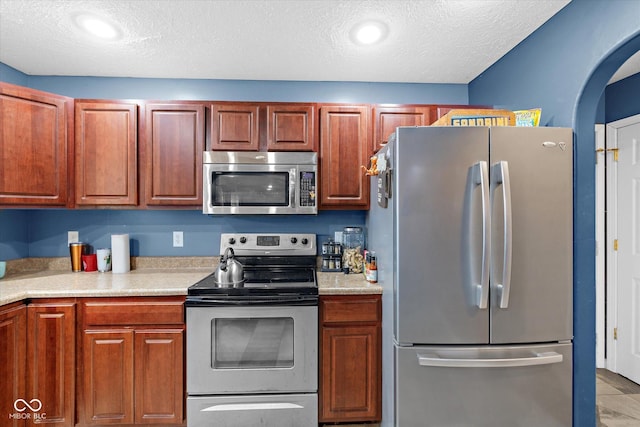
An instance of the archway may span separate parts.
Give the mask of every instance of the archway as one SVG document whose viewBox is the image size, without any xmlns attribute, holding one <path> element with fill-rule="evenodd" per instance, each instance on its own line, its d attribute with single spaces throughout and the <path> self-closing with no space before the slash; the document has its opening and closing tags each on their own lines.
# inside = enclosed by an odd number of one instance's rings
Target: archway
<svg viewBox="0 0 640 427">
<path fill-rule="evenodd" d="M 640 49 L 640 31 L 628 39 L 612 49 L 595 68 L 586 82 L 577 102 L 574 119 L 574 126 L 576 141 L 575 153 L 574 226 L 574 235 L 580 237 L 575 239 L 574 250 L 574 414 L 582 408 L 595 408 L 595 341 L 593 337 L 595 329 L 595 247 L 590 243 L 595 241 L 595 175 L 593 146 L 595 142 L 594 129 L 597 105 L 610 78 L 623 63 Z M 591 419 L 591 415 L 577 417 L 585 421 Z"/>
</svg>

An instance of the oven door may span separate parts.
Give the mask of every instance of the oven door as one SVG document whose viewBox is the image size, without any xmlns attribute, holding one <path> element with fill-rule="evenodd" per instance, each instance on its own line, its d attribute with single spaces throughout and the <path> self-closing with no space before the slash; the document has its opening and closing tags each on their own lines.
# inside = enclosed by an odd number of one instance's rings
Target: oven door
<svg viewBox="0 0 640 427">
<path fill-rule="evenodd" d="M 189 395 L 207 395 L 222 394 L 317 392 L 318 355 L 317 351 L 318 333 L 317 306 L 205 307 L 191 306 L 186 308 L 187 342 L 187 391 Z"/>
</svg>

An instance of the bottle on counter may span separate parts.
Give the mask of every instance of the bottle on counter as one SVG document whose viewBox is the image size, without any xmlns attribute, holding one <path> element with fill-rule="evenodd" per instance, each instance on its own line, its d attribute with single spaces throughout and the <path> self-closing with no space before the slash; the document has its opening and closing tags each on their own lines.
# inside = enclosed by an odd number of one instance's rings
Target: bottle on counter
<svg viewBox="0 0 640 427">
<path fill-rule="evenodd" d="M 370 280 L 368 280 L 372 283 L 377 283 L 377 259 L 375 253 L 375 251 L 371 251 L 371 261 L 370 265 L 371 265 L 370 269 L 371 271 L 370 276 Z"/>
<path fill-rule="evenodd" d="M 371 283 L 377 283 L 377 261 L 375 251 L 371 251 L 366 253 L 366 263 L 365 276 L 367 281 Z"/>
</svg>

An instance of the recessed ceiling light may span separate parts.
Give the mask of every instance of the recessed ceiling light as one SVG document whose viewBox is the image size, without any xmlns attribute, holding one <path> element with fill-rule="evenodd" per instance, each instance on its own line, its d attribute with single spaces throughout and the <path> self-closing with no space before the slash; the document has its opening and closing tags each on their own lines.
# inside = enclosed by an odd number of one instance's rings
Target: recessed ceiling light
<svg viewBox="0 0 640 427">
<path fill-rule="evenodd" d="M 93 15 L 85 14 L 76 15 L 75 21 L 78 26 L 85 31 L 96 37 L 107 40 L 114 40 L 120 37 L 120 32 L 115 25 L 108 22 L 104 19 Z"/>
<path fill-rule="evenodd" d="M 382 41 L 386 36 L 388 31 L 386 25 L 377 21 L 370 21 L 359 24 L 352 29 L 351 34 L 351 38 L 355 43 L 363 45 L 371 45 Z"/>
</svg>

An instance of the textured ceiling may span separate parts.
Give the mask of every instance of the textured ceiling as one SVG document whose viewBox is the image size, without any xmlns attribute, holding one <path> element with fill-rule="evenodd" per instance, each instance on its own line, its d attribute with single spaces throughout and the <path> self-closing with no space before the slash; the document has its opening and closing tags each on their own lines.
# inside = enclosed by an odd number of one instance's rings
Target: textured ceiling
<svg viewBox="0 0 640 427">
<path fill-rule="evenodd" d="M 0 61 L 30 75 L 103 76 L 171 78 L 444 83 L 468 83 L 560 10 L 569 0 L 240 0 L 157 0 L 0 0 Z M 122 37 L 115 41 L 99 41 L 83 33 L 73 22 L 76 15 L 87 12 L 107 18 L 122 29 Z M 377 20 L 385 23 L 389 30 L 387 38 L 377 46 L 357 46 L 348 38 L 352 27 L 364 20 Z"/>
</svg>

